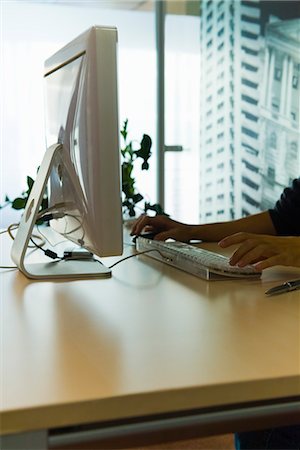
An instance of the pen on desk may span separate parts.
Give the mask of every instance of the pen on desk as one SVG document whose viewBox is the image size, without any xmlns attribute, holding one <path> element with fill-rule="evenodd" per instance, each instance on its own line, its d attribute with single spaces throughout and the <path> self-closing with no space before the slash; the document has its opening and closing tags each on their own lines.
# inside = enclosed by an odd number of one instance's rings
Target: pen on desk
<svg viewBox="0 0 300 450">
<path fill-rule="evenodd" d="M 299 289 L 300 289 L 300 279 L 296 279 L 298 280 L 294 280 L 286 282 L 280 285 L 274 287 L 270 289 L 265 292 L 266 295 L 272 295 L 284 293 Z"/>
</svg>

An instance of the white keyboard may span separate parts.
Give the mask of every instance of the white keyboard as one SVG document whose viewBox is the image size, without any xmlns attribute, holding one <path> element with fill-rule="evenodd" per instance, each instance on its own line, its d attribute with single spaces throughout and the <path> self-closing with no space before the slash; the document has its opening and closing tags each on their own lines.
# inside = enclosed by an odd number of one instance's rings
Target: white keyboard
<svg viewBox="0 0 300 450">
<path fill-rule="evenodd" d="M 139 252 L 151 250 L 151 252 L 145 253 L 145 255 L 187 272 L 205 280 L 214 280 L 227 278 L 259 278 L 262 274 L 256 271 L 253 266 L 249 265 L 242 268 L 230 265 L 228 257 L 203 249 L 187 244 L 180 242 L 171 242 L 157 241 L 144 238 L 138 237 L 136 241 L 136 247 Z"/>
</svg>

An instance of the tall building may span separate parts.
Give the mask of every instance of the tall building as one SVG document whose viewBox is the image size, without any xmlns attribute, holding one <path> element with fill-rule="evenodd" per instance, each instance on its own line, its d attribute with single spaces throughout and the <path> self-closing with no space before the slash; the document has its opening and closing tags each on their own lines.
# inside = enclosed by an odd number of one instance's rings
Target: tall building
<svg viewBox="0 0 300 450">
<path fill-rule="evenodd" d="M 300 19 L 285 21 L 277 21 L 267 26 L 265 46 L 263 91 L 264 95 L 261 100 L 261 131 L 260 135 L 262 152 L 262 198 L 261 202 L 262 208 L 269 208 L 278 199 L 283 188 L 291 183 L 291 180 L 300 176 L 300 42 Z"/>
<path fill-rule="evenodd" d="M 260 31 L 260 4 L 258 0 L 245 1 L 237 0 L 203 0 L 202 7 L 201 38 L 202 54 L 201 137 L 200 194 L 200 220 L 204 222 L 214 220 L 226 220 L 255 212 L 259 209 L 261 193 L 260 187 L 259 118 L 259 100 L 262 76 L 260 48 L 261 44 Z"/>
</svg>

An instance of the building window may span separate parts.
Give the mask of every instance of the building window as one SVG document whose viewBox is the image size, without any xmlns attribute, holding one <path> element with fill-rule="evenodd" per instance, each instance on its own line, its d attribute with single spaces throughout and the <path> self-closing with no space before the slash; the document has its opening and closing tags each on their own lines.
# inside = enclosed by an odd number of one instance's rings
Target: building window
<svg viewBox="0 0 300 450">
<path fill-rule="evenodd" d="M 251 104 L 256 105 L 258 104 L 258 100 L 254 99 L 251 97 L 247 95 L 243 94 L 242 95 L 242 100 L 246 101 L 246 102 Z"/>
<path fill-rule="evenodd" d="M 252 56 L 256 56 L 258 55 L 258 51 L 245 46 L 242 46 L 242 50 L 246 52 L 244 53 L 246 53 Z"/>
<path fill-rule="evenodd" d="M 277 147 L 277 136 L 275 132 L 273 132 L 275 131 L 271 132 L 269 140 L 269 146 L 272 148 L 276 149 Z"/>
<path fill-rule="evenodd" d="M 220 38 L 223 34 L 224 36 L 224 27 L 222 28 L 218 31 L 218 35 Z"/>
<path fill-rule="evenodd" d="M 252 65 L 245 62 L 242 63 L 242 68 L 246 68 L 245 69 L 250 71 L 252 72 L 256 72 L 258 71 L 258 67 L 256 67 Z"/>
<path fill-rule="evenodd" d="M 222 13 L 222 15 L 221 13 L 217 19 L 217 22 L 219 22 L 223 20 L 224 18 L 224 13 Z"/>
<path fill-rule="evenodd" d="M 241 17 L 242 21 L 249 22 L 247 23 L 252 23 L 259 24 L 259 18 L 254 17 L 244 14 L 242 14 Z"/>
<path fill-rule="evenodd" d="M 242 36 L 243 37 L 248 38 L 253 40 L 257 40 L 258 36 L 258 35 L 253 33 L 246 30 L 242 30 L 241 34 Z"/>
<path fill-rule="evenodd" d="M 250 196 L 245 193 L 242 193 L 242 198 L 249 204 L 257 208 L 260 206 L 258 202 L 250 197 Z"/>
<path fill-rule="evenodd" d="M 242 111 L 242 112 L 245 116 L 248 119 L 256 123 L 258 122 L 258 116 L 254 115 L 253 114 L 246 111 Z"/>
<path fill-rule="evenodd" d="M 274 79 L 277 81 L 281 81 L 282 77 L 282 72 L 281 68 L 279 68 L 275 67 L 274 74 Z"/>
<path fill-rule="evenodd" d="M 243 133 L 255 139 L 258 139 L 258 133 L 257 133 L 250 129 L 245 127 L 242 127 L 242 133 Z"/>
<path fill-rule="evenodd" d="M 251 81 L 247 79 L 243 78 L 242 79 L 242 84 L 243 84 L 249 87 L 254 88 L 256 89 L 258 86 L 258 84 Z"/>
<path fill-rule="evenodd" d="M 289 157 L 294 159 L 298 159 L 298 149 L 297 142 L 291 142 L 290 145 Z"/>
<path fill-rule="evenodd" d="M 242 161 L 245 165 L 246 169 L 247 169 L 255 173 L 258 173 L 259 172 L 259 168 L 258 167 L 253 165 L 244 159 Z"/>
<path fill-rule="evenodd" d="M 275 168 L 271 167 L 268 167 L 267 174 L 268 183 L 272 185 L 274 185 L 275 181 Z"/>
<path fill-rule="evenodd" d="M 247 177 L 243 176 L 242 178 L 242 182 L 248 186 L 255 190 L 258 190 L 259 189 L 259 185 Z"/>
<path fill-rule="evenodd" d="M 293 76 L 292 84 L 293 88 L 297 89 L 298 87 L 298 83 L 299 79 L 298 81 L 298 76 Z"/>
<path fill-rule="evenodd" d="M 297 114 L 295 110 L 293 111 L 291 111 L 291 119 L 294 121 L 296 121 L 297 117 Z"/>
<path fill-rule="evenodd" d="M 212 10 L 207 16 L 207 22 L 211 20 L 213 16 Z"/>
</svg>

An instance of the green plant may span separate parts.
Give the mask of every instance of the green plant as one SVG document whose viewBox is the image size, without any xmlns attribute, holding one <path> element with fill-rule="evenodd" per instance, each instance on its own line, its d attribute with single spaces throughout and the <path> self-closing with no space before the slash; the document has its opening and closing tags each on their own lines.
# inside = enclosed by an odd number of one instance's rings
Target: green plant
<svg viewBox="0 0 300 450">
<path fill-rule="evenodd" d="M 34 183 L 34 179 L 29 176 L 27 176 L 27 189 L 21 192 L 19 196 L 12 200 L 6 194 L 4 204 L 0 205 L 0 209 L 1 209 L 10 205 L 13 209 L 17 210 L 21 210 L 25 208 L 27 202 L 32 188 Z M 47 189 L 44 195 L 40 207 L 40 211 L 41 211 L 48 208 L 48 200 Z"/>
<path fill-rule="evenodd" d="M 136 217 L 136 205 L 142 201 L 144 197 L 135 189 L 135 180 L 133 176 L 134 163 L 138 159 L 142 160 L 141 170 L 149 170 L 149 163 L 148 161 L 151 155 L 152 139 L 146 134 L 144 134 L 138 150 L 133 150 L 133 141 L 128 141 L 128 120 L 125 119 L 121 133 L 123 140 L 123 148 L 121 148 L 122 162 L 122 183 L 123 199 L 122 203 L 123 207 L 123 213 L 128 212 L 129 217 Z M 30 176 L 27 176 L 27 189 L 21 193 L 18 197 L 12 200 L 6 195 L 4 204 L 0 205 L 0 209 L 10 205 L 13 209 L 18 210 L 24 209 L 31 191 L 34 181 Z M 142 211 L 146 212 L 149 210 L 153 211 L 157 214 L 165 214 L 159 204 L 151 204 L 145 201 Z M 40 211 L 48 208 L 48 196 L 46 191 L 43 198 L 42 203 L 40 207 Z"/>
<path fill-rule="evenodd" d="M 133 141 L 128 141 L 128 118 L 123 122 L 123 126 L 121 133 L 123 140 L 123 144 L 121 149 L 122 161 L 122 171 L 123 211 L 124 213 L 128 212 L 129 217 L 136 217 L 136 207 L 144 198 L 142 194 L 138 192 L 135 186 L 135 179 L 133 175 L 134 167 L 135 163 L 138 159 L 142 159 L 141 166 L 142 170 L 149 170 L 149 163 L 148 161 L 151 155 L 152 140 L 149 135 L 144 134 L 140 144 L 140 148 L 136 150 L 133 149 Z M 153 211 L 157 214 L 163 214 L 164 212 L 159 204 L 151 204 L 145 201 L 143 208 L 139 208 L 145 213 L 149 210 Z"/>
</svg>

